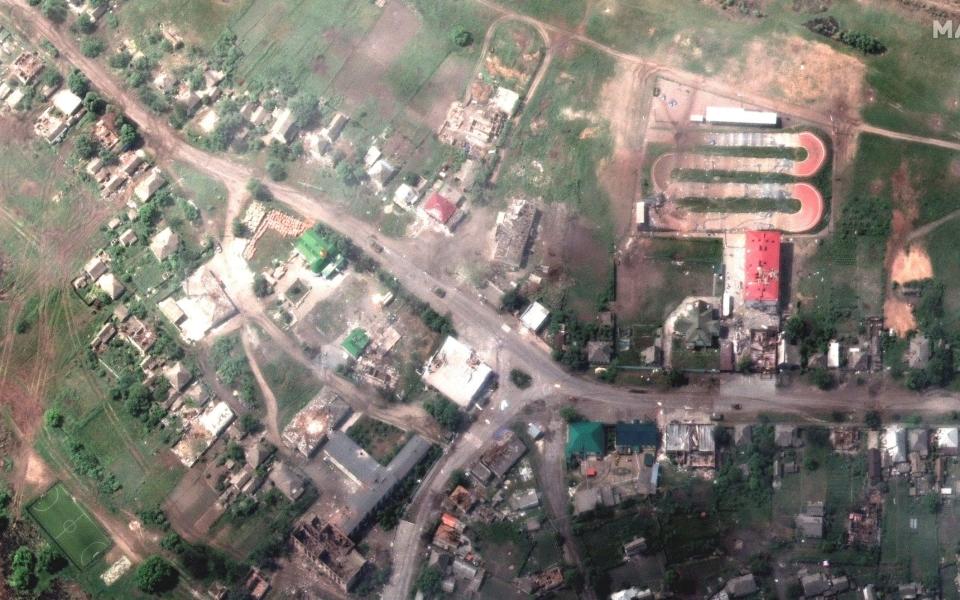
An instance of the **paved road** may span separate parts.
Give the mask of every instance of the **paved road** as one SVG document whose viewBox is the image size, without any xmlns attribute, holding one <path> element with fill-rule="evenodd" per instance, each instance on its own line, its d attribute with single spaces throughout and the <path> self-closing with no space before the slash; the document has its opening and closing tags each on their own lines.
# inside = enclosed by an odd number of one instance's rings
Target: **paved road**
<svg viewBox="0 0 960 600">
<path fill-rule="evenodd" d="M 480 420 L 440 459 L 415 496 L 413 522 L 419 533 L 427 523 L 433 509 L 432 502 L 453 470 L 468 465 L 484 442 L 497 429 L 510 421 L 525 402 L 543 397 L 555 402 L 569 396 L 587 398 L 611 404 L 648 410 L 658 403 L 707 410 L 732 400 L 722 391 L 687 390 L 675 393 L 653 393 L 641 395 L 570 375 L 557 365 L 534 341 L 518 332 L 514 320 L 503 316 L 481 302 L 472 289 L 460 289 L 437 273 L 428 273 L 421 265 L 429 264 L 421 248 L 411 241 L 379 239 L 386 251 L 378 257 L 384 268 L 392 272 L 407 289 L 418 296 L 431 299 L 436 309 L 450 313 L 462 338 L 478 347 L 495 338 L 503 373 L 516 365 L 533 375 L 537 383 L 531 390 L 512 395 L 512 404 L 505 410 L 490 409 L 481 413 Z M 230 192 L 228 215 L 237 215 L 246 182 L 255 174 L 250 168 L 190 146 L 161 118 L 147 111 L 135 96 L 119 85 L 105 65 L 83 56 L 66 28 L 56 28 L 27 6 L 25 0 L 0 0 L 0 4 L 10 7 L 23 32 L 36 41 L 46 37 L 59 48 L 63 59 L 81 70 L 104 95 L 121 105 L 128 116 L 138 123 L 144 139 L 161 161 L 179 160 L 223 182 Z M 639 64 L 672 79 L 729 97 L 791 114 L 835 132 L 839 126 L 854 133 L 861 131 L 895 139 L 960 150 L 960 143 L 894 132 L 800 107 L 749 95 L 683 71 L 611 48 L 582 35 L 516 13 L 487 0 L 475 1 L 562 38 L 573 39 L 629 63 Z M 806 389 L 783 392 L 747 387 L 740 388 L 736 400 L 744 406 L 744 415 L 764 411 L 807 413 L 811 411 L 845 410 L 880 407 L 894 410 L 941 412 L 958 406 L 955 397 L 945 394 L 920 397 L 896 389 L 874 396 L 855 390 L 848 396 L 822 394 Z M 268 184 L 278 201 L 307 217 L 323 223 L 358 241 L 376 234 L 376 229 L 345 212 L 320 194 L 307 195 L 288 185 Z M 392 589 L 401 591 L 398 597 L 405 597 L 411 585 L 417 561 L 406 561 L 411 566 L 396 573 Z M 445 299 L 432 298 L 431 289 L 440 285 L 449 291 Z M 399 552 L 415 552 L 400 547 Z"/>
</svg>

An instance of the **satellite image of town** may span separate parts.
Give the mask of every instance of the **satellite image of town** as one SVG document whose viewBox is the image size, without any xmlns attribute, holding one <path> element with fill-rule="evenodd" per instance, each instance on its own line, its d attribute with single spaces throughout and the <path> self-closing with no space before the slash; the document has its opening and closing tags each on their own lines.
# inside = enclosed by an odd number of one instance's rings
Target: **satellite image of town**
<svg viewBox="0 0 960 600">
<path fill-rule="evenodd" d="M 0 0 L 0 600 L 576 600 L 921 600 L 960 600 L 960 46 L 960 0 Z"/>
</svg>

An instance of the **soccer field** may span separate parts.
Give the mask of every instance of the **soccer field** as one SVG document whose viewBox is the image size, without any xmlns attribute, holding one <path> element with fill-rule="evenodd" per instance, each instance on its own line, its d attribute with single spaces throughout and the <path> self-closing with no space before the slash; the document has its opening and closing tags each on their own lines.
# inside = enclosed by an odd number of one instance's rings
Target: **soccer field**
<svg viewBox="0 0 960 600">
<path fill-rule="evenodd" d="M 112 542 L 97 522 L 92 519 L 85 510 L 68 492 L 61 483 L 57 483 L 28 507 L 28 511 L 46 533 L 53 539 L 74 565 L 82 570 L 110 548 Z"/>
</svg>

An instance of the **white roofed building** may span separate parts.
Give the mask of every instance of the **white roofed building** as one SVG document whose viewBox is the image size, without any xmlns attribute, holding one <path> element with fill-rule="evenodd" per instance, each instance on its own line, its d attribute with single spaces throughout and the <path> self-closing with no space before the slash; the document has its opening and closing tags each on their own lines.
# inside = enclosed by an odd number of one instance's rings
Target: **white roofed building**
<svg viewBox="0 0 960 600">
<path fill-rule="evenodd" d="M 484 392 L 493 374 L 492 369 L 482 361 L 473 349 L 451 336 L 448 336 L 438 351 L 429 359 L 424 367 L 423 380 L 464 409 L 468 407 Z"/>
<path fill-rule="evenodd" d="M 543 327 L 549 317 L 550 313 L 548 309 L 538 302 L 533 302 L 525 309 L 520 318 L 522 324 L 529 330 L 536 333 Z"/>
<path fill-rule="evenodd" d="M 705 111 L 704 118 L 707 123 L 716 124 L 746 125 L 776 127 L 779 122 L 779 115 L 775 112 L 762 111 L 746 109 L 739 107 L 730 107 L 708 106 Z"/>
</svg>

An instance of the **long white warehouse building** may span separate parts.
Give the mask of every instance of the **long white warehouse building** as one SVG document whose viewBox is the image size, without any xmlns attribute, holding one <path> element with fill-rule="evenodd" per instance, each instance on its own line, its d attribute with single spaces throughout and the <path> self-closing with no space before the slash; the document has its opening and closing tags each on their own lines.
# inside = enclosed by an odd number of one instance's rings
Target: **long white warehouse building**
<svg viewBox="0 0 960 600">
<path fill-rule="evenodd" d="M 777 113 L 773 112 L 752 110 L 736 107 L 729 107 L 708 106 L 704 114 L 706 123 L 724 124 L 733 124 L 767 126 L 776 126 L 779 122 L 779 117 Z"/>
</svg>

